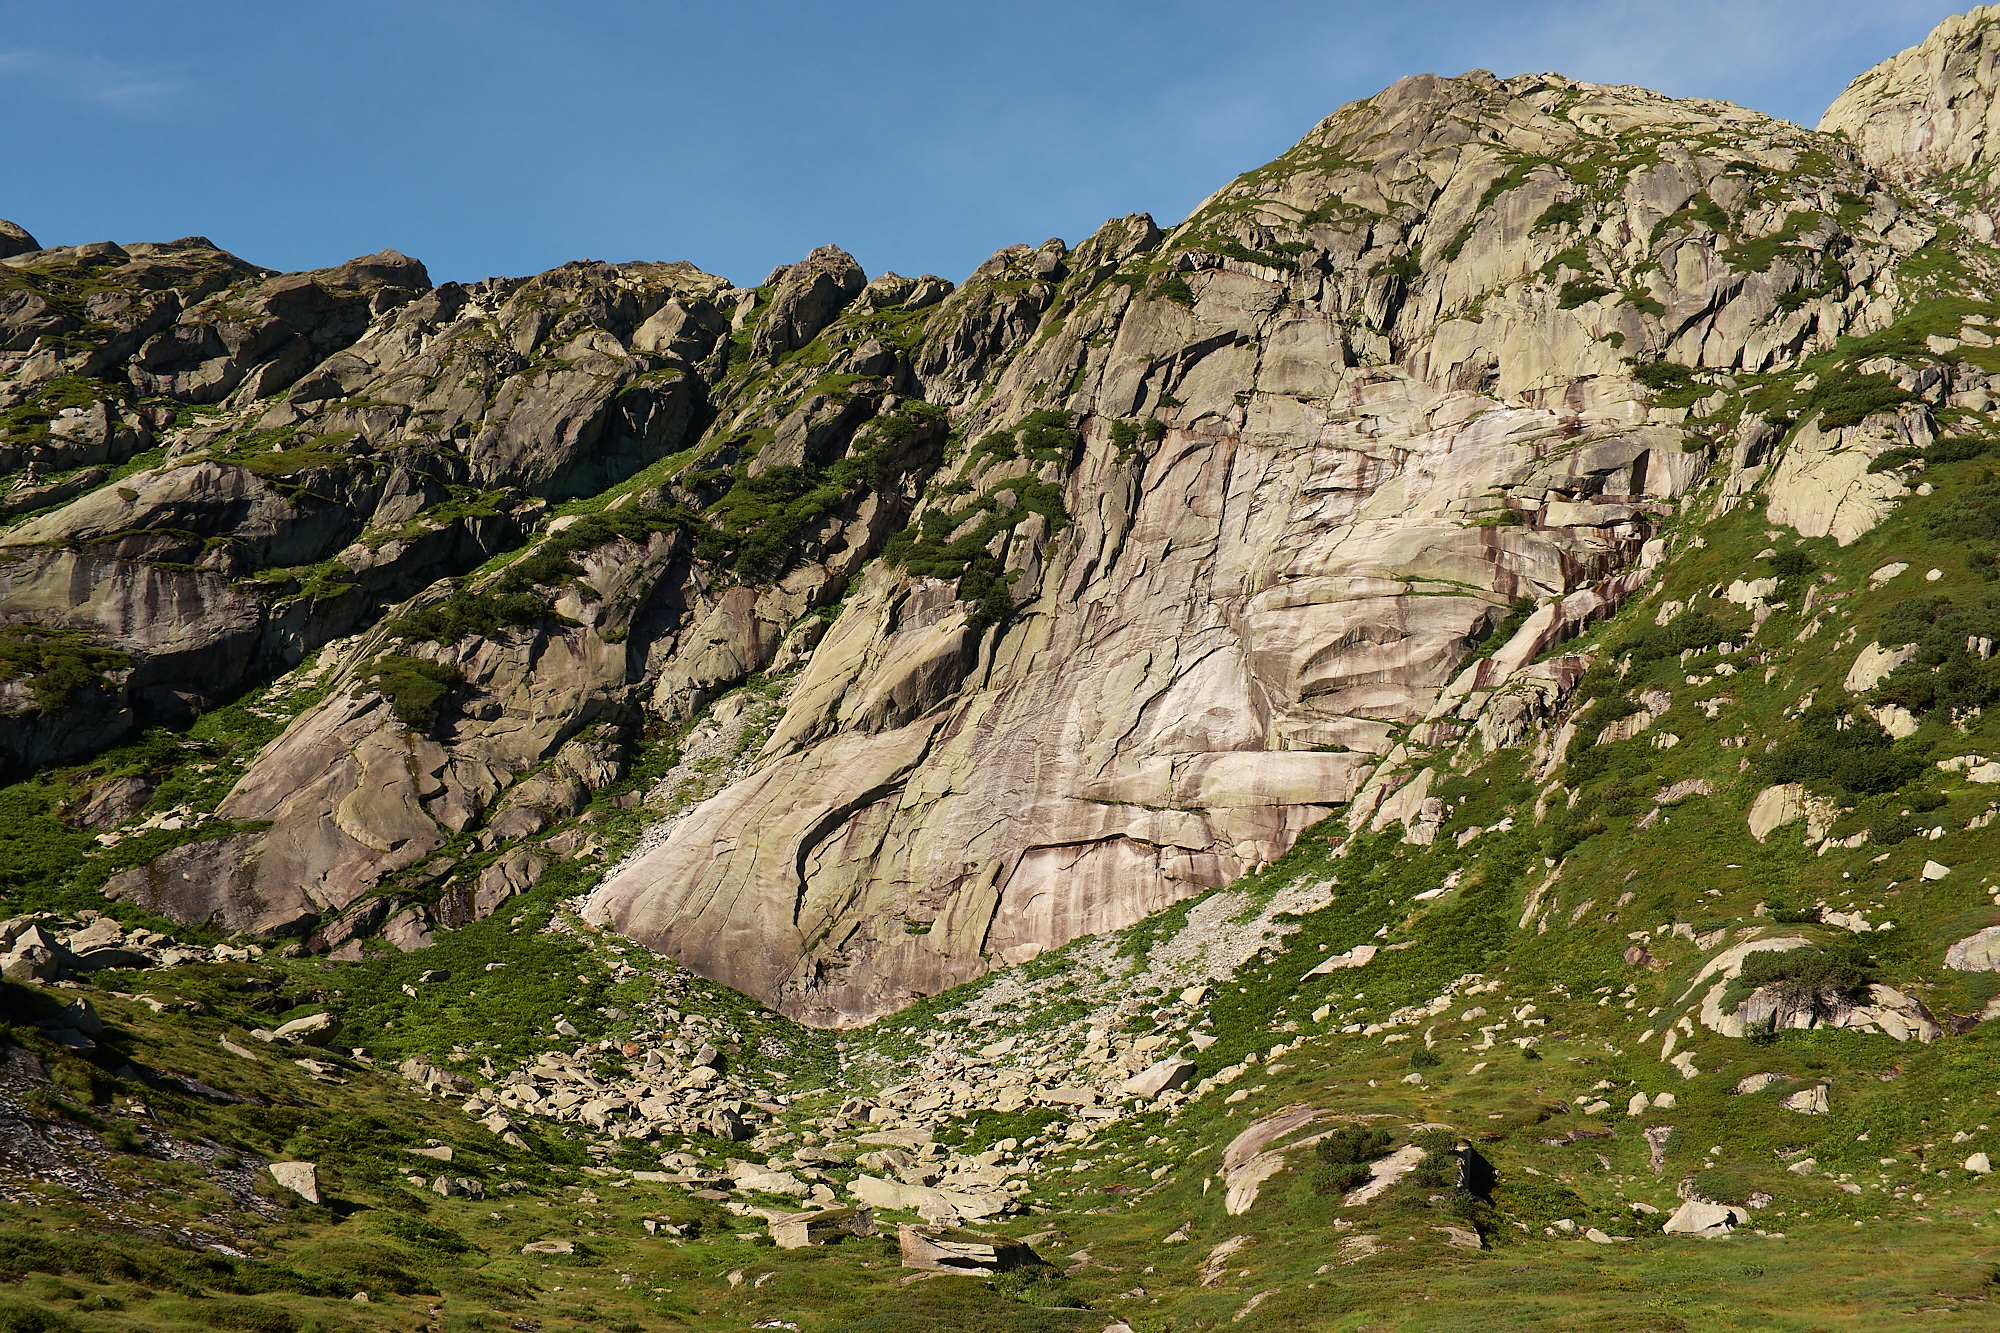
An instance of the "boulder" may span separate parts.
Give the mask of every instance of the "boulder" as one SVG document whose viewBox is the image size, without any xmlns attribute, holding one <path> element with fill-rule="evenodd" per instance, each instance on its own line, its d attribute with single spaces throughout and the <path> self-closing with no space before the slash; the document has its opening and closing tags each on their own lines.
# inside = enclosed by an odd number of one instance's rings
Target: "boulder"
<svg viewBox="0 0 2000 1333">
<path fill-rule="evenodd" d="M 274 1034 L 278 1039 L 295 1041 L 311 1046 L 325 1046 L 340 1032 L 341 1026 L 339 1018 L 331 1013 L 323 1012 L 290 1021 L 275 1029 Z"/>
<path fill-rule="evenodd" d="M 23 228 L 8 220 L 0 219 L 0 259 L 10 258 L 19 255 L 34 253 L 42 248 L 33 236 Z"/>
<path fill-rule="evenodd" d="M 1808 820 L 1808 839 L 1817 841 L 1832 824 L 1833 808 L 1829 801 L 1811 795 L 1800 783 L 1787 783 L 1763 788 L 1753 802 L 1748 817 L 1749 832 L 1761 844 L 1777 828 L 1804 817 Z"/>
<path fill-rule="evenodd" d="M 2000 926 L 1991 926 L 1956 942 L 1946 949 L 1944 961 L 1946 968 L 1964 972 L 1989 972 L 2000 971 Z"/>
<path fill-rule="evenodd" d="M 1916 643 L 1886 649 L 1872 640 L 1860 651 L 1843 682 L 1844 688 L 1851 693 L 1864 693 L 1872 690 L 1895 669 L 1916 656 L 1919 647 Z"/>
<path fill-rule="evenodd" d="M 736 1188 L 744 1192 L 763 1192 L 802 1197 L 810 1193 L 810 1187 L 791 1173 L 783 1171 L 761 1171 L 737 1177 Z"/>
<path fill-rule="evenodd" d="M 1158 1062 L 1121 1083 L 1119 1087 L 1119 1095 L 1146 1098 L 1152 1098 L 1163 1092 L 1182 1088 L 1197 1073 L 1197 1067 L 1193 1062 L 1176 1057 L 1169 1057 Z"/>
<path fill-rule="evenodd" d="M 270 1163 L 269 1170 L 276 1184 L 296 1194 L 308 1203 L 317 1204 L 321 1202 L 317 1181 L 316 1164 L 305 1160 Z"/>
<path fill-rule="evenodd" d="M 903 1267 L 919 1270 L 964 1273 L 995 1273 L 1044 1262 L 1027 1244 L 997 1235 L 954 1227 L 899 1225 L 898 1232 Z"/>
<path fill-rule="evenodd" d="M 1363 967 L 1379 953 L 1379 946 L 1364 943 L 1341 953 L 1332 955 L 1306 973 L 1305 977 L 1324 975 L 1337 970 Z"/>
<path fill-rule="evenodd" d="M 1817 1115 L 1830 1113 L 1830 1104 L 1827 1085 L 1819 1084 L 1781 1098 L 1779 1104 L 1786 1109 L 1802 1114 Z"/>
<path fill-rule="evenodd" d="M 560 1256 L 575 1255 L 575 1243 L 567 1240 L 544 1240 L 524 1244 L 521 1249 L 522 1254 Z"/>
<path fill-rule="evenodd" d="M 1665 1234 L 1711 1237 L 1726 1235 L 1741 1223 L 1739 1212 L 1730 1207 L 1691 1197 L 1675 1211 L 1661 1227 Z"/>
<path fill-rule="evenodd" d="M 867 1207 L 855 1208 L 831 1208 L 791 1215 L 769 1222 L 769 1231 L 777 1248 L 793 1249 L 832 1243 L 849 1236 L 866 1237 L 876 1234 L 872 1211 Z"/>
<path fill-rule="evenodd" d="M 1963 1164 L 1965 1170 L 1978 1175 L 1991 1174 L 1992 1168 L 1987 1152 L 1976 1152 L 1967 1157 Z"/>
</svg>

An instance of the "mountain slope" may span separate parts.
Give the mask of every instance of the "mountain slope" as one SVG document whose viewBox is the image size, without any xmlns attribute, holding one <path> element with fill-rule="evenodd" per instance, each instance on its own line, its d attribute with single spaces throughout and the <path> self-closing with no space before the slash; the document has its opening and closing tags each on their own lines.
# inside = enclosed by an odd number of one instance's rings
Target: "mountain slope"
<svg viewBox="0 0 2000 1333">
<path fill-rule="evenodd" d="M 1168 232 L 1134 215 L 1080 243 L 1006 248 L 963 283 L 866 275 L 830 246 L 746 289 L 683 266 L 586 264 L 452 292 L 390 254 L 306 277 L 271 275 L 202 244 L 46 251 L 5 228 L 7 439 L 27 507 L 5 534 L 9 746 L 41 770 L 0 790 L 0 1021 L 0 1327 L 1076 1328 L 1883 1327 L 1989 1312 L 2000 997 L 2000 597 L 2000 300 L 1963 154 L 1937 166 L 1730 107 L 1544 76 L 1414 78 L 1342 110 Z M 1030 1247 L 1011 1272 L 913 1273 L 891 1222 L 921 1251 L 962 1225 Z M 1907 53 L 1857 81 L 1835 110 L 1855 126 L 1905 115 Z M 776 1250 L 786 1217 L 865 1205 L 879 1234 Z M 1995 19 L 1980 11 L 1918 50 L 1974 50 Z"/>
</svg>

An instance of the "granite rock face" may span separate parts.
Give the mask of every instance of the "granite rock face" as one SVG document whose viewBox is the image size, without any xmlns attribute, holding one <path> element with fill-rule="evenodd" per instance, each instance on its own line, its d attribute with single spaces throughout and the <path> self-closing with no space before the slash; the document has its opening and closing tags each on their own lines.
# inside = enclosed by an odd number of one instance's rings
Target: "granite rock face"
<svg viewBox="0 0 2000 1333">
<path fill-rule="evenodd" d="M 0 538 L 0 635 L 40 626 L 100 652 L 97 683 L 60 697 L 26 676 L 0 685 L 0 742 L 18 764 L 89 752 L 145 719 L 184 715 L 305 660 L 317 693 L 204 818 L 217 829 L 115 877 L 108 891 L 175 918 L 286 936 L 348 956 L 372 933 L 412 950 L 598 855 L 585 807 L 622 776 L 636 738 L 678 735 L 691 756 L 644 798 L 661 822 L 589 895 L 587 916 L 816 1025 L 850 1026 L 1088 933 L 1112 929 L 1270 862 L 1343 807 L 1343 828 L 1435 838 L 1449 746 L 1514 744 L 1556 719 L 1587 662 L 1554 650 L 1649 584 L 1674 513 L 1760 503 L 1768 521 L 1848 544 L 1878 524 L 1907 490 L 1895 467 L 1938 435 L 1931 408 L 1994 388 L 1975 367 L 1873 357 L 1753 411 L 1740 385 L 1885 328 L 1917 288 L 1900 265 L 1968 233 L 1895 194 L 1892 154 L 1739 109 L 1561 78 L 1414 77 L 1332 114 L 1283 157 L 1226 185 L 1171 231 L 1132 214 L 1079 242 L 1005 246 L 960 284 L 866 273 L 831 245 L 745 289 L 685 264 L 570 264 L 536 277 L 433 287 L 419 264 L 389 251 L 315 274 L 273 275 L 194 238 L 163 246 L 38 248 L 1 259 L 0 465 L 22 507 Z M 1571 733 L 1560 727 L 1534 764 L 1552 774 Z"/>
<path fill-rule="evenodd" d="M 1050 398 L 1082 423 L 1066 455 L 1010 461 L 981 447 L 941 473 L 918 514 L 975 515 L 975 497 L 1060 486 L 1064 525 L 1033 515 L 994 537 L 992 552 L 1011 575 L 1012 615 L 994 626 L 936 581 L 874 565 L 816 649 L 755 774 L 717 796 L 599 887 L 590 909 L 603 921 L 814 1024 L 860 1022 L 1080 935 L 1119 926 L 1277 857 L 1312 823 L 1361 794 L 1396 732 L 1429 719 L 1466 658 L 1519 599 L 1613 610 L 1656 523 L 1708 462 L 1630 376 L 1626 357 L 1643 350 L 1718 372 L 1761 370 L 1877 319 L 1861 293 L 1832 289 L 1792 302 L 1829 264 L 1887 263 L 1894 251 L 1878 231 L 1845 232 L 1829 217 L 1761 270 L 1730 263 L 1726 251 L 1834 190 L 1872 188 L 1851 152 L 1750 112 L 1544 78 L 1411 79 L 1331 117 L 1286 157 L 1224 189 L 1170 235 L 1128 218 L 1071 252 L 1054 245 L 995 256 L 1017 280 L 1051 282 L 1039 329 L 963 429 L 970 441 L 1023 420 Z M 1709 134 L 1784 184 L 1755 188 L 1726 162 L 1679 146 Z M 1689 220 L 1703 199 L 1730 218 L 1726 227 Z M 1832 168 L 1801 170 L 1808 150 L 1826 154 Z M 1609 162 L 1588 186 L 1576 169 Z M 1113 431 L 1151 422 L 1137 442 Z"/>
<path fill-rule="evenodd" d="M 2000 82 L 1995 66 L 2000 54 L 2000 7 L 1982 6 L 1944 20 L 1922 43 L 1882 62 L 1855 79 L 1829 109 L 1817 128 L 1824 133 L 1846 135 L 1869 163 L 1904 183 L 1928 182 L 1944 176 L 1960 179 L 1991 201 L 1996 191 L 1995 168 L 2000 165 L 2000 110 L 1994 98 Z M 1985 224 L 1986 240 L 1993 232 L 1990 218 Z"/>
</svg>

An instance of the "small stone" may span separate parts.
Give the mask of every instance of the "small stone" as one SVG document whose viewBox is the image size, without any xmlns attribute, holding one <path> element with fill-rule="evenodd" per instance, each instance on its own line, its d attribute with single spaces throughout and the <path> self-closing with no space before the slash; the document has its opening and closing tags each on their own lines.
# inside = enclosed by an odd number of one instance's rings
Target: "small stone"
<svg viewBox="0 0 2000 1333">
<path fill-rule="evenodd" d="M 1926 860 L 1921 872 L 1922 878 L 1927 881 L 1934 881 L 1939 880 L 1950 874 L 1950 868 L 1932 860 Z"/>
<path fill-rule="evenodd" d="M 1991 1173 L 1992 1167 L 1988 1155 L 1984 1152 L 1977 1152 L 1966 1158 L 1963 1164 L 1965 1170 L 1976 1174 L 1983 1175 Z"/>
</svg>

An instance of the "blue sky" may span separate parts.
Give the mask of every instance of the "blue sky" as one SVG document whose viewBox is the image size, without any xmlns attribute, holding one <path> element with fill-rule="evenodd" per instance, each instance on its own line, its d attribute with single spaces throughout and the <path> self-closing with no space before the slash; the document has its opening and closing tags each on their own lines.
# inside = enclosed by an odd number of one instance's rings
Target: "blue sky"
<svg viewBox="0 0 2000 1333">
<path fill-rule="evenodd" d="M 572 258 L 689 260 L 745 285 L 829 240 L 849 249 L 868 271 L 933 272 L 957 280 L 1002 244 L 1082 238 L 1108 217 L 1142 210 L 1169 224 L 1229 178 L 1276 156 L 1331 110 L 1413 72 L 1542 71 L 1729 100 L 1810 125 L 1855 74 L 1912 43 L 1959 6 L 1911 0 L 1299 3 L 1290 0 L 962 3 L 572 0 L 564 4 L 345 1 L 319 4 L 0 2 L 0 211 L 48 244 L 203 236 L 271 268 L 314 268 L 389 246 L 424 259 L 436 280 L 537 272 Z"/>
</svg>

